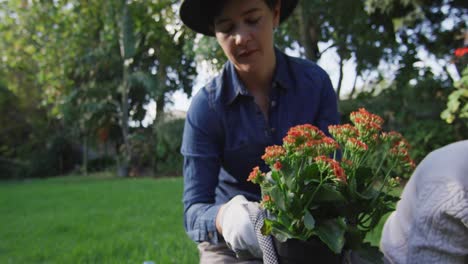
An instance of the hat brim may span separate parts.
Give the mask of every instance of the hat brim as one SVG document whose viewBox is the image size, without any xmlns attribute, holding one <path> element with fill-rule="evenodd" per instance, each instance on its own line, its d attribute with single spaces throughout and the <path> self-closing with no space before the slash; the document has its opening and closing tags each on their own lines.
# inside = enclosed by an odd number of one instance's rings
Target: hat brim
<svg viewBox="0 0 468 264">
<path fill-rule="evenodd" d="M 181 6 L 179 14 L 181 19 L 185 25 L 196 32 L 209 36 L 214 36 L 214 32 L 210 28 L 211 19 L 203 12 L 202 7 L 203 5 L 202 0 L 184 0 Z M 281 0 L 280 15 L 280 23 L 281 23 L 288 18 L 296 6 L 299 0 Z"/>
</svg>

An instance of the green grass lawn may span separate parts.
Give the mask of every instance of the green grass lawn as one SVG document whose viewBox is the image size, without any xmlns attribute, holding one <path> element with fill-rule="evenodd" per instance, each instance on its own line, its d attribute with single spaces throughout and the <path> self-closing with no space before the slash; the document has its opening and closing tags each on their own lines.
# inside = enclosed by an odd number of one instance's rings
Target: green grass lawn
<svg viewBox="0 0 468 264">
<path fill-rule="evenodd" d="M 157 264 L 174 263 L 198 263 L 198 255 L 195 243 L 188 238 L 183 228 L 182 190 L 183 186 L 182 178 L 153 179 L 147 178 L 140 179 L 114 178 L 106 174 L 95 174 L 91 176 L 74 176 L 17 182 L 0 182 L 0 263 L 142 263 L 146 260 L 151 260 Z M 374 245 L 378 245 L 382 220 L 378 230 L 369 234 L 368 238 Z"/>
<path fill-rule="evenodd" d="M 157 263 L 198 263 L 198 255 L 195 243 L 188 238 L 183 228 L 182 187 L 183 183 L 181 178 L 156 179 L 119 179 L 100 174 L 91 176 L 72 176 L 43 180 L 35 180 L 20 182 L 0 182 L 0 263 L 143 263 L 146 259 Z"/>
</svg>

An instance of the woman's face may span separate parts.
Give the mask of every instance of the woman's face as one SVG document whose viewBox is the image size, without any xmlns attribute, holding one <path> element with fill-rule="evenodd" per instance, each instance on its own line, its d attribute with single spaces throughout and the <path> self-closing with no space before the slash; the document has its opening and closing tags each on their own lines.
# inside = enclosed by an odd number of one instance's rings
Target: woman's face
<svg viewBox="0 0 468 264">
<path fill-rule="evenodd" d="M 214 22 L 214 29 L 217 40 L 227 57 L 235 66 L 238 71 L 247 73 L 257 71 L 260 67 L 264 67 L 270 63 L 274 63 L 273 32 L 273 28 L 279 25 L 280 10 L 279 9 L 280 3 L 272 10 L 266 4 L 264 0 L 228 0 L 225 5 L 219 16 L 215 17 Z"/>
</svg>

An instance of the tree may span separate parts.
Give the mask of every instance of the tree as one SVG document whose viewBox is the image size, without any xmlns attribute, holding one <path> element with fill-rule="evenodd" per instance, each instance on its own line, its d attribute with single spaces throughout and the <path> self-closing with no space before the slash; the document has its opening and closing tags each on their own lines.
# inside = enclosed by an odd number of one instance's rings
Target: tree
<svg viewBox="0 0 468 264">
<path fill-rule="evenodd" d="M 158 1 L 150 3 L 143 1 L 125 1 L 115 0 L 106 2 L 60 1 L 49 1 L 43 2 L 14 0 L 7 2 L 0 2 L 2 9 L 0 27 L 4 36 L 0 42 L 2 64 L 0 70 L 9 90 L 13 92 L 26 107 L 38 108 L 38 112 L 45 115 L 49 121 L 58 122 L 63 128 L 54 132 L 68 134 L 81 141 L 85 149 L 83 159 L 86 165 L 86 147 L 95 140 L 97 131 L 104 127 L 120 127 L 121 133 L 113 133 L 116 142 L 125 142 L 134 127 L 142 127 L 142 121 L 146 113 L 145 105 L 153 100 L 158 102 L 159 117 L 163 116 L 164 107 L 172 91 L 182 89 L 190 94 L 194 75 L 194 65 L 191 57 L 184 54 L 182 48 L 187 35 L 175 30 L 169 30 L 168 23 L 174 16 L 174 1 Z M 132 154 L 128 150 L 123 156 L 127 157 Z"/>
</svg>

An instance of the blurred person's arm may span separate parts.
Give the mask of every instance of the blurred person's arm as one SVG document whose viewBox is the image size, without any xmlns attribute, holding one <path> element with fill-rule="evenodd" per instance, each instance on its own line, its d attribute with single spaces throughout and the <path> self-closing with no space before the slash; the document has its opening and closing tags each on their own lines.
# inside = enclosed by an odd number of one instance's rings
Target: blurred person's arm
<svg viewBox="0 0 468 264">
<path fill-rule="evenodd" d="M 381 249 L 385 256 L 387 263 L 467 263 L 468 249 L 468 141 L 462 141 L 444 147 L 433 152 L 426 157 L 417 168 L 405 188 L 396 210 L 387 220 L 383 229 L 381 243 Z"/>
</svg>

